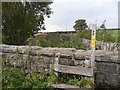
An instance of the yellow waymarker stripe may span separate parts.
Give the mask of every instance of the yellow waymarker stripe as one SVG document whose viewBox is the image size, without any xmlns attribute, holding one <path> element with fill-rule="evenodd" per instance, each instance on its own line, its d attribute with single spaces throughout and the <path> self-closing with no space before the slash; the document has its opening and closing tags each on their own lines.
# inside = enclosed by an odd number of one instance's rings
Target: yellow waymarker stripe
<svg viewBox="0 0 120 90">
<path fill-rule="evenodd" d="M 94 44 L 95 42 L 95 40 L 93 40 L 90 42 Z"/>
<path fill-rule="evenodd" d="M 96 47 L 94 46 L 96 45 L 91 45 L 92 48 Z"/>
<path fill-rule="evenodd" d="M 94 36 L 92 36 L 92 39 L 96 39 L 96 37 Z"/>
</svg>

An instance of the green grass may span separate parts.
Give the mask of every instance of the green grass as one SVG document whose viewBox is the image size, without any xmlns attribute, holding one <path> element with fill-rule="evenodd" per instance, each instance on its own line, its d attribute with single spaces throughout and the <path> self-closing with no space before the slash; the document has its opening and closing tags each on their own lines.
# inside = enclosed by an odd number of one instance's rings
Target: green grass
<svg viewBox="0 0 120 90">
<path fill-rule="evenodd" d="M 33 45 L 38 45 L 42 47 L 57 47 L 62 48 L 60 47 L 67 48 L 72 48 L 81 49 L 85 49 L 83 45 L 81 44 L 83 43 L 81 43 L 74 39 L 77 39 L 75 38 L 74 37 L 69 35 L 70 34 L 64 34 L 52 33 L 50 34 L 42 35 L 38 37 L 37 36 L 37 40 L 33 40 L 29 42 L 29 44 L 35 46 Z"/>
<path fill-rule="evenodd" d="M 4 89 L 11 88 L 32 88 L 30 89 L 37 88 L 46 88 L 53 89 L 53 87 L 50 87 L 49 84 L 50 83 L 54 81 L 56 79 L 52 76 L 48 75 L 44 73 L 37 73 L 35 72 L 25 73 L 24 70 L 19 69 L 14 67 L 8 68 L 10 67 L 5 67 L 3 70 L 3 79 L 2 86 L 3 84 L 2 88 Z"/>
<path fill-rule="evenodd" d="M 59 82 L 68 84 L 77 86 L 82 87 L 84 87 L 89 88 L 87 87 L 92 88 L 94 87 L 94 85 L 93 81 L 89 80 L 91 79 L 86 78 L 83 76 L 71 74 L 66 74 L 60 73 L 58 79 Z"/>
<path fill-rule="evenodd" d="M 119 30 L 98 30 L 96 33 L 96 40 L 100 41 L 109 42 L 118 42 L 118 34 Z M 91 31 L 89 30 L 85 30 L 81 33 L 75 34 L 78 36 L 76 37 L 82 38 L 91 39 Z"/>
<path fill-rule="evenodd" d="M 51 90 L 51 89 L 53 90 L 54 88 L 48 85 L 58 82 L 60 83 L 64 83 L 74 85 L 81 87 L 94 87 L 93 82 L 91 80 L 85 79 L 85 77 L 77 75 L 62 74 L 62 73 L 60 74 L 59 72 L 59 77 L 56 77 L 53 73 L 49 74 L 41 73 L 33 72 L 25 73 L 24 70 L 14 67 L 7 67 L 3 69 L 3 76 L 2 89 L 4 90 L 5 88 L 5 90 L 9 88 L 27 88 L 34 89 L 49 88 Z"/>
<path fill-rule="evenodd" d="M 71 48 L 82 49 L 86 49 L 86 45 L 82 44 L 79 40 L 79 38 L 91 39 L 91 31 L 89 30 L 85 30 L 80 33 L 73 33 L 63 34 L 63 33 L 61 34 L 57 33 L 53 33 L 42 35 L 39 36 L 28 43 L 29 44 L 35 46 L 33 45 L 37 45 L 43 47 L 56 47 L 61 48 L 59 47 L 67 48 Z M 118 42 L 118 30 L 102 30 L 100 31 L 101 30 L 97 31 L 96 35 L 96 39 L 99 41 L 110 42 Z"/>
<path fill-rule="evenodd" d="M 97 31 L 97 40 L 103 41 L 106 42 L 118 42 L 118 32 L 120 31 L 116 30 L 105 30 L 103 31 Z"/>
</svg>

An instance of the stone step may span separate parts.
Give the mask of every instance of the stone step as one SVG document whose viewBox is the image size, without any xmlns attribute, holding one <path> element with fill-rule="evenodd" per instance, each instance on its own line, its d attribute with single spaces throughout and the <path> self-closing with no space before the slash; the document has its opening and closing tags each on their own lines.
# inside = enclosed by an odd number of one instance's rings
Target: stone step
<svg viewBox="0 0 120 90">
<path fill-rule="evenodd" d="M 80 87 L 72 85 L 66 84 L 61 84 L 63 83 L 59 84 L 53 84 L 49 86 L 53 86 L 55 88 L 64 89 L 68 90 L 67 89 L 73 88 L 76 89 L 80 88 Z"/>
</svg>

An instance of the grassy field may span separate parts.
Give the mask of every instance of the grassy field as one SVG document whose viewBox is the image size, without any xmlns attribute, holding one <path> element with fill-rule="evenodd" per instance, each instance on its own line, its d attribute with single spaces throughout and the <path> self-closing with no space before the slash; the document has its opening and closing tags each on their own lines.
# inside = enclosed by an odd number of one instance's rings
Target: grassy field
<svg viewBox="0 0 120 90">
<path fill-rule="evenodd" d="M 91 39 L 91 31 L 89 30 L 84 30 L 83 32 L 79 33 L 66 33 L 68 34 L 63 33 L 59 34 L 60 33 L 54 33 L 39 35 L 34 39 L 32 40 L 28 43 L 27 42 L 27 46 L 29 44 L 34 46 L 35 45 L 41 46 L 44 47 L 57 47 L 72 48 L 81 49 L 85 49 L 85 46 L 79 41 L 77 40 L 80 38 Z M 98 41 L 111 42 L 118 42 L 118 35 L 119 37 L 118 32 L 119 34 L 118 30 L 102 30 L 100 31 L 101 30 L 97 31 L 97 33 L 96 37 Z"/>
<path fill-rule="evenodd" d="M 77 39 L 75 38 L 76 36 L 72 34 L 65 34 L 53 33 L 49 33 L 51 34 L 41 35 L 36 38 L 32 40 L 27 44 L 29 44 L 33 46 L 36 45 L 44 47 L 56 47 L 61 48 L 59 47 L 69 48 L 84 49 L 83 45 L 81 44 L 83 43 L 81 43 L 74 39 Z"/>
<path fill-rule="evenodd" d="M 107 30 L 103 31 L 97 31 L 97 40 L 103 40 L 105 42 L 118 42 L 118 38 L 119 34 L 120 31 L 118 30 Z"/>
<path fill-rule="evenodd" d="M 96 33 L 96 38 L 98 41 L 111 42 L 118 42 L 118 38 L 119 34 L 120 31 L 118 30 L 98 30 Z M 83 31 L 82 33 L 76 34 L 79 38 L 82 38 L 91 39 L 91 31 Z"/>
</svg>

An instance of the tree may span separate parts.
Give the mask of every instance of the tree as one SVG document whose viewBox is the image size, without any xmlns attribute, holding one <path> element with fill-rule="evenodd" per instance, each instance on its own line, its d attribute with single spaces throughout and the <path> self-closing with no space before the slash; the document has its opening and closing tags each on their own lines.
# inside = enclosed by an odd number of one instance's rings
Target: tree
<svg viewBox="0 0 120 90">
<path fill-rule="evenodd" d="M 44 17 L 47 16 L 49 19 L 51 12 L 52 14 L 51 8 L 49 6 L 50 3 L 32 2 L 30 3 L 26 2 L 25 6 L 21 3 L 23 2 L 3 2 L 2 5 L 3 6 L 2 9 L 2 24 L 3 22 L 2 26 L 3 28 L 2 32 L 3 30 L 3 35 L 2 40 L 3 38 L 3 43 L 8 44 L 12 44 L 19 45 L 23 42 L 29 37 L 32 35 L 33 31 L 37 31 L 43 29 L 45 29 L 44 21 Z"/>
<path fill-rule="evenodd" d="M 102 24 L 101 26 L 100 24 L 100 29 L 106 29 L 105 23 L 106 21 L 105 19 Z"/>
<path fill-rule="evenodd" d="M 75 30 L 81 32 L 81 31 L 86 29 L 88 27 L 86 21 L 87 20 L 81 19 L 80 20 L 76 20 L 75 23 L 75 25 L 73 27 Z"/>
</svg>

